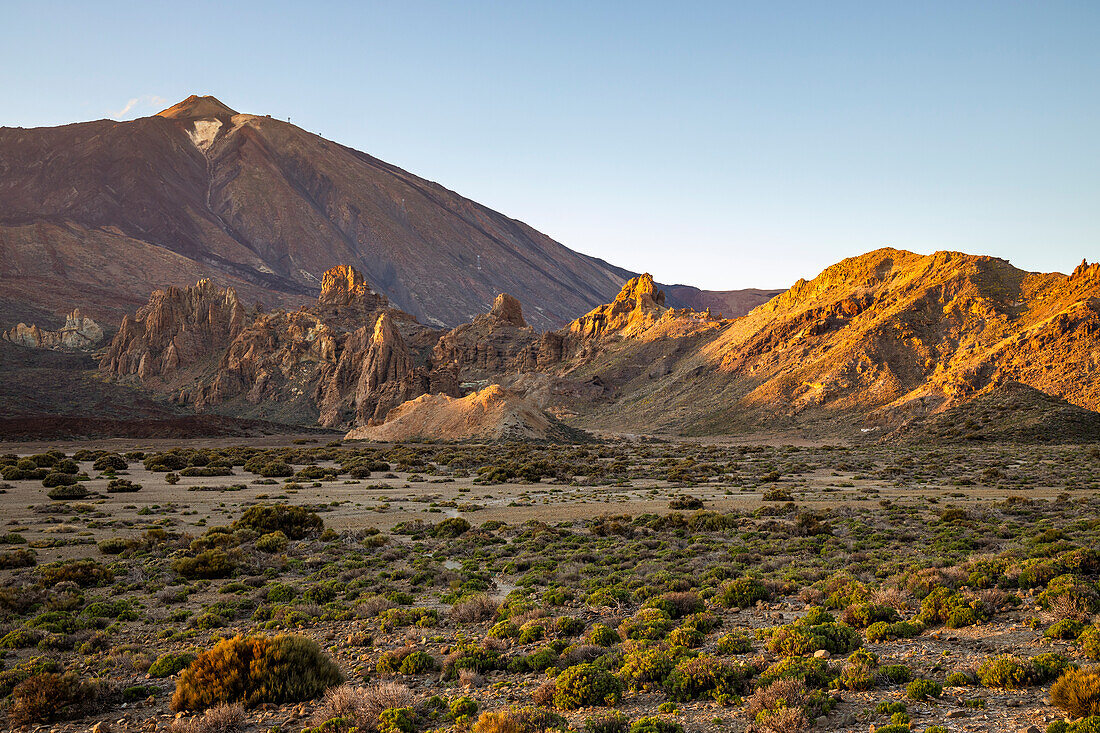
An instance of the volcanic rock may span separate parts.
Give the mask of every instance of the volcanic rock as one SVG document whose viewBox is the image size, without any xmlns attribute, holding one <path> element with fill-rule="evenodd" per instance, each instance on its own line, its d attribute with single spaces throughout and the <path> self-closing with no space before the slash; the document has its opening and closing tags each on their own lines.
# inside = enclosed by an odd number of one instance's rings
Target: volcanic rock
<svg viewBox="0 0 1100 733">
<path fill-rule="evenodd" d="M 507 294 L 500 294 L 496 298 L 490 311 L 476 317 L 472 323 L 462 325 L 443 335 L 433 349 L 433 363 L 439 367 L 453 369 L 461 380 L 477 380 L 493 373 L 530 371 L 538 366 L 541 338 L 524 320 L 521 305 L 517 299 Z"/>
<path fill-rule="evenodd" d="M 5 340 L 23 346 L 35 348 L 64 349 L 78 350 L 95 348 L 104 340 L 103 329 L 92 319 L 83 315 L 79 309 L 74 309 L 66 318 L 64 325 L 56 331 L 44 330 L 35 325 L 27 325 L 21 322 L 11 330 L 2 334 Z"/>
<path fill-rule="evenodd" d="M 148 304 L 140 309 L 134 317 L 126 316 L 112 342 L 102 363 L 102 369 L 115 377 L 135 375 L 143 382 L 161 385 L 176 382 L 188 375 L 190 368 L 217 357 L 245 327 L 246 314 L 233 288 L 221 288 L 204 279 L 191 288 L 170 287 L 153 293 Z"/>
</svg>

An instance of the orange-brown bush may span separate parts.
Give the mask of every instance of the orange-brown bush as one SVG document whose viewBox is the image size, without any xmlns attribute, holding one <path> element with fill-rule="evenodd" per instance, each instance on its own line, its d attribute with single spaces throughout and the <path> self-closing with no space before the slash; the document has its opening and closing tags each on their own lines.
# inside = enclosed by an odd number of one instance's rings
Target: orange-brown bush
<svg viewBox="0 0 1100 733">
<path fill-rule="evenodd" d="M 94 709 L 99 701 L 101 691 L 98 685 L 80 679 L 73 673 L 41 673 L 30 677 L 14 687 L 8 712 L 8 720 L 16 726 L 37 724 L 80 717 Z"/>
<path fill-rule="evenodd" d="M 200 654 L 190 666 L 181 673 L 171 704 L 174 710 L 203 710 L 222 703 L 241 702 L 248 706 L 269 702 L 275 703 L 294 702 L 310 699 L 344 680 L 341 672 L 313 641 L 301 636 L 281 635 L 274 637 L 236 637 L 220 641 L 216 646 Z"/>
<path fill-rule="evenodd" d="M 1070 669 L 1058 679 L 1051 688 L 1050 695 L 1051 704 L 1061 709 L 1073 717 L 1084 717 L 1100 715 L 1100 666 L 1086 669 Z"/>
</svg>

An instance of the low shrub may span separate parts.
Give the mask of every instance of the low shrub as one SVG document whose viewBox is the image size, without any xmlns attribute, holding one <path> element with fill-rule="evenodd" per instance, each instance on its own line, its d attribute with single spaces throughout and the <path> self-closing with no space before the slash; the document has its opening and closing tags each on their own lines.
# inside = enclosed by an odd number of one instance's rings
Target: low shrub
<svg viewBox="0 0 1100 733">
<path fill-rule="evenodd" d="M 81 717 L 96 707 L 101 690 L 97 684 L 82 680 L 73 673 L 46 672 L 33 675 L 15 685 L 12 691 L 8 711 L 8 720 L 15 726 L 33 725 Z"/>
<path fill-rule="evenodd" d="M 820 609 L 811 608 L 805 616 L 787 625 L 777 627 L 768 642 L 768 650 L 788 656 L 800 656 L 824 649 L 832 654 L 849 654 L 862 646 L 862 636 L 854 629 L 846 625 L 835 622 L 832 616 Z"/>
<path fill-rule="evenodd" d="M 221 641 L 214 647 L 200 654 L 180 675 L 171 703 L 173 710 L 203 710 L 221 703 L 241 702 L 248 706 L 269 702 L 274 703 L 298 702 L 316 697 L 326 689 L 342 682 L 343 676 L 335 665 L 312 640 L 301 636 L 282 635 L 273 637 L 235 637 Z"/>
<path fill-rule="evenodd" d="M 175 675 L 190 665 L 196 658 L 195 654 L 184 652 L 180 653 L 170 652 L 162 655 L 155 660 L 150 666 L 147 671 L 150 676 L 157 678 L 163 678 Z"/>
<path fill-rule="evenodd" d="M 73 484 L 59 485 L 47 492 L 47 497 L 56 501 L 67 501 L 85 499 L 92 493 L 85 487 L 75 483 Z"/>
<path fill-rule="evenodd" d="M 597 714 L 593 716 L 586 717 L 584 723 L 584 729 L 585 733 L 627 733 L 629 725 L 629 719 L 622 713 L 618 711 L 609 711 L 609 712 Z"/>
<path fill-rule="evenodd" d="M 670 615 L 664 610 L 656 608 L 642 608 L 635 615 L 624 620 L 619 627 L 619 632 L 623 639 L 644 640 L 658 640 L 664 638 L 673 625 Z"/>
<path fill-rule="evenodd" d="M 942 686 L 938 683 L 932 680 L 926 679 L 916 679 L 909 683 L 906 689 L 907 697 L 912 700 L 921 701 L 931 698 L 939 698 L 942 694 Z"/>
<path fill-rule="evenodd" d="M 759 581 L 752 578 L 740 577 L 729 581 L 722 585 L 715 597 L 716 602 L 727 608 L 746 608 L 752 606 L 759 601 L 765 601 L 771 599 L 771 594 L 767 587 Z"/>
<path fill-rule="evenodd" d="M 0 569 L 11 569 L 27 567 L 33 567 L 37 561 L 36 553 L 32 550 L 24 548 L 20 548 L 15 550 L 0 552 Z"/>
<path fill-rule="evenodd" d="M 609 647 L 618 643 L 621 639 L 618 633 L 608 625 L 601 623 L 596 623 L 589 631 L 586 637 L 587 642 L 594 645 L 605 647 Z"/>
<path fill-rule="evenodd" d="M 1100 716 L 1100 668 L 1093 667 L 1088 669 L 1070 669 L 1055 681 L 1050 691 L 1050 703 L 1072 717 Z"/>
<path fill-rule="evenodd" d="M 641 717 L 630 726 L 629 733 L 684 733 L 683 726 L 676 722 L 668 720 L 655 716 Z"/>
<path fill-rule="evenodd" d="M 553 702 L 554 706 L 563 710 L 572 710 L 580 707 L 595 706 L 615 706 L 621 698 L 623 690 L 623 684 L 620 679 L 601 667 L 586 663 L 567 668 L 556 677 L 554 685 Z"/>
<path fill-rule="evenodd" d="M 202 551 L 194 557 L 184 557 L 175 559 L 171 564 L 172 570 L 184 577 L 193 579 L 198 578 L 212 579 L 228 577 L 237 565 L 224 550 L 215 548 Z"/>
<path fill-rule="evenodd" d="M 1010 654 L 988 658 L 982 663 L 977 672 L 978 679 L 983 686 L 992 688 L 1017 689 L 1027 686 L 1031 676 L 1031 670 L 1026 662 Z"/>
<path fill-rule="evenodd" d="M 65 582 L 71 582 L 81 587 L 103 586 L 110 583 L 115 578 L 111 569 L 94 560 L 85 560 L 56 561 L 39 567 L 38 571 L 43 584 L 47 586 L 52 586 Z"/>
<path fill-rule="evenodd" d="M 126 479 L 113 479 L 109 481 L 106 489 L 107 493 L 132 493 L 140 491 L 144 486 Z"/>
<path fill-rule="evenodd" d="M 864 629 L 876 623 L 893 623 L 898 621 L 900 617 L 895 608 L 868 602 L 848 606 L 841 615 L 842 622 L 854 627 Z"/>
<path fill-rule="evenodd" d="M 323 522 L 319 515 L 300 506 L 279 504 L 277 505 L 260 505 L 251 507 L 237 520 L 231 525 L 234 530 L 244 528 L 251 529 L 262 535 L 280 531 L 290 539 L 298 540 L 321 533 L 323 526 Z"/>
<path fill-rule="evenodd" d="M 677 701 L 686 701 L 710 698 L 721 704 L 727 704 L 744 691 L 746 680 L 751 677 L 754 670 L 749 666 L 733 663 L 706 655 L 681 661 L 670 673 L 665 681 L 665 688 L 670 698 Z"/>
</svg>

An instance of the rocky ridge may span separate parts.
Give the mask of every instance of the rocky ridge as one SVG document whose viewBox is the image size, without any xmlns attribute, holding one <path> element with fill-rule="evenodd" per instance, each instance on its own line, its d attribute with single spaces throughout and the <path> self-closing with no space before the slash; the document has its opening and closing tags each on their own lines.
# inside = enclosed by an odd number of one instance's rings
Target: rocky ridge
<svg viewBox="0 0 1100 733">
<path fill-rule="evenodd" d="M 175 388 L 180 400 L 204 408 L 239 410 L 245 417 L 280 418 L 336 426 L 384 424 L 405 401 L 441 393 L 456 398 L 494 384 L 530 398 L 538 408 L 592 427 L 636 431 L 641 424 L 655 430 L 719 433 L 754 429 L 813 430 L 859 436 L 861 430 L 878 429 L 880 436 L 1018 383 L 1090 411 L 1100 406 L 1095 375 L 1100 369 L 1100 266 L 1083 264 L 1072 275 L 1026 273 L 1001 260 L 946 251 L 926 256 L 886 248 L 838 263 L 738 319 L 723 319 L 706 312 L 666 307 L 664 294 L 647 274 L 629 280 L 616 298 L 556 330 L 539 334 L 527 323 L 519 300 L 501 293 L 487 312 L 445 333 L 426 328 L 376 294 L 354 268 L 336 268 L 326 274 L 319 303 L 293 312 L 257 313 L 248 324 L 221 328 L 222 354 L 204 375 L 164 381 L 165 364 L 185 364 L 171 338 L 145 336 L 148 354 L 122 344 L 137 325 L 128 321 L 112 345 L 104 367 L 116 375 L 135 374 L 154 386 Z M 445 423 L 457 408 L 447 400 L 420 400 L 413 424 Z M 138 315 L 141 324 L 179 298 L 160 296 Z M 290 411 L 275 415 L 246 408 L 282 404 Z M 204 313 L 215 313 L 200 298 L 195 306 Z M 214 321 L 242 323 L 223 314 Z M 182 322 L 210 322 L 194 316 Z M 215 292 L 208 299 L 229 300 Z"/>
<path fill-rule="evenodd" d="M 20 322 L 12 329 L 3 334 L 3 339 L 17 345 L 33 348 L 82 350 L 95 348 L 105 339 L 102 327 L 91 318 L 83 315 L 78 307 L 68 314 L 62 327 L 55 331 L 41 329 L 35 324 L 28 325 Z"/>
</svg>

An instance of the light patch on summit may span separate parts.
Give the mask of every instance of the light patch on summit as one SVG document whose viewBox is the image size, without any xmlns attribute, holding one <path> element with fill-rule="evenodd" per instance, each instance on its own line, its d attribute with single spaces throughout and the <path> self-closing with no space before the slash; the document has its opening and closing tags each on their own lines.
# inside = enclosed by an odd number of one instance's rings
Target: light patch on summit
<svg viewBox="0 0 1100 733">
<path fill-rule="evenodd" d="M 192 129 L 187 131 L 187 133 L 192 141 L 199 149 L 205 153 L 213 143 L 222 124 L 220 120 L 214 119 L 208 120 L 194 120 Z"/>
</svg>

